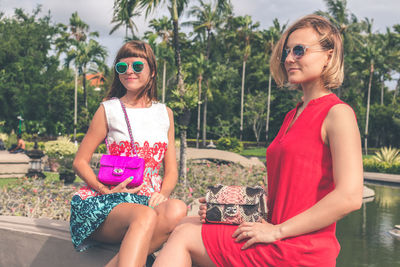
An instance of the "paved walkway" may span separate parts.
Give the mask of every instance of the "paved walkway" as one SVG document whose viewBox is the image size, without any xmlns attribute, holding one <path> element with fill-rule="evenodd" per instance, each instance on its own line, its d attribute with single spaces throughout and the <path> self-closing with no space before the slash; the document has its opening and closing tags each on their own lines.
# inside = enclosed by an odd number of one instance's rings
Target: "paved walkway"
<svg viewBox="0 0 400 267">
<path fill-rule="evenodd" d="M 247 158 L 236 153 L 231 152 L 222 150 L 212 149 L 205 149 L 187 148 L 187 160 L 197 160 L 206 159 L 223 161 L 227 162 L 231 162 L 239 164 L 245 167 L 256 166 L 264 167 L 264 163 L 256 157 Z M 179 159 L 180 154 L 179 152 L 179 148 L 177 148 L 177 158 Z"/>
</svg>

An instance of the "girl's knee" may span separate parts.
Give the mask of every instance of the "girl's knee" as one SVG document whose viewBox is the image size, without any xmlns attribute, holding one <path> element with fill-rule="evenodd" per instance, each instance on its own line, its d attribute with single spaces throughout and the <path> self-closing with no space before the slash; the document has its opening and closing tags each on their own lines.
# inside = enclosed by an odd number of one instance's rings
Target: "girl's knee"
<svg viewBox="0 0 400 267">
<path fill-rule="evenodd" d="M 145 206 L 147 207 L 142 207 L 142 208 L 139 213 L 135 214 L 135 215 L 132 221 L 131 220 L 131 225 L 134 224 L 140 224 L 141 227 L 143 227 L 143 229 L 148 228 L 152 228 L 156 225 L 157 219 L 157 214 L 152 208 Z"/>
<path fill-rule="evenodd" d="M 170 199 L 172 200 L 168 200 L 167 207 L 165 211 L 164 217 L 168 220 L 173 222 L 175 226 L 181 219 L 187 215 L 187 207 L 185 203 L 183 201 L 175 199 Z"/>
</svg>

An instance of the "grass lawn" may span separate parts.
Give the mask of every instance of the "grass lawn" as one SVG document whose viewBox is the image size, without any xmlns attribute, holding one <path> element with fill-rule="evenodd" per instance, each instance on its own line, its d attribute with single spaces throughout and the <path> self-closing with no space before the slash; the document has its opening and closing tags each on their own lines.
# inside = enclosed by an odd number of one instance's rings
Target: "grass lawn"
<svg viewBox="0 0 400 267">
<path fill-rule="evenodd" d="M 245 149 L 240 153 L 242 156 L 251 157 L 261 157 L 265 158 L 266 152 L 266 147 L 254 147 L 252 148 Z"/>
<path fill-rule="evenodd" d="M 19 178 L 0 178 L 0 188 L 6 185 L 8 185 L 16 182 Z"/>
<path fill-rule="evenodd" d="M 23 179 L 22 177 L 18 178 L 0 178 L 0 188 L 4 186 L 10 185 L 14 184 L 18 182 L 18 180 Z M 44 172 L 44 173 L 46 176 L 45 180 L 51 182 L 55 182 L 59 181 L 59 174 L 56 172 Z M 76 182 L 80 182 L 82 181 L 77 175 L 75 181 Z"/>
</svg>

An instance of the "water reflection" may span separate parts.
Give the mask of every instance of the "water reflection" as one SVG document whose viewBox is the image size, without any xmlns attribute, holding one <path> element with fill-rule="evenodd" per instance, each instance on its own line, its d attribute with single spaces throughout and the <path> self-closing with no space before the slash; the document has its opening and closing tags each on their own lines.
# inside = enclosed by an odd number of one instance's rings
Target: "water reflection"
<svg viewBox="0 0 400 267">
<path fill-rule="evenodd" d="M 396 239 L 387 232 L 393 228 L 395 224 L 400 224 L 400 187 L 395 187 L 369 184 L 368 186 L 375 191 L 375 199 L 369 202 L 365 202 L 360 210 L 356 211 L 339 221 L 337 225 L 337 236 L 342 247 L 337 262 L 337 266 L 400 266 L 400 240 Z"/>
</svg>

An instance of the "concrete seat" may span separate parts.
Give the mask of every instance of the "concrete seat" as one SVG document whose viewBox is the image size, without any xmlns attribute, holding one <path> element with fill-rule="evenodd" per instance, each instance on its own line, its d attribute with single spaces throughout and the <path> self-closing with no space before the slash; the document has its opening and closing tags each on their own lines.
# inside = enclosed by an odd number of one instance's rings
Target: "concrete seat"
<svg viewBox="0 0 400 267">
<path fill-rule="evenodd" d="M 26 154 L 22 153 L 18 153 L 14 154 L 10 153 L 7 151 L 0 151 L 0 178 L 17 177 L 24 177 L 27 172 L 29 168 L 29 158 Z"/>
<path fill-rule="evenodd" d="M 76 252 L 71 242 L 69 230 L 69 223 L 64 221 L 59 221 L 41 218 L 37 219 L 17 216 L 0 216 L 0 266 L 20 266 L 45 267 L 49 266 L 66 267 L 78 267 L 103 266 L 116 254 L 119 249 L 119 245 L 102 245 L 91 248 L 84 252 Z"/>
</svg>

